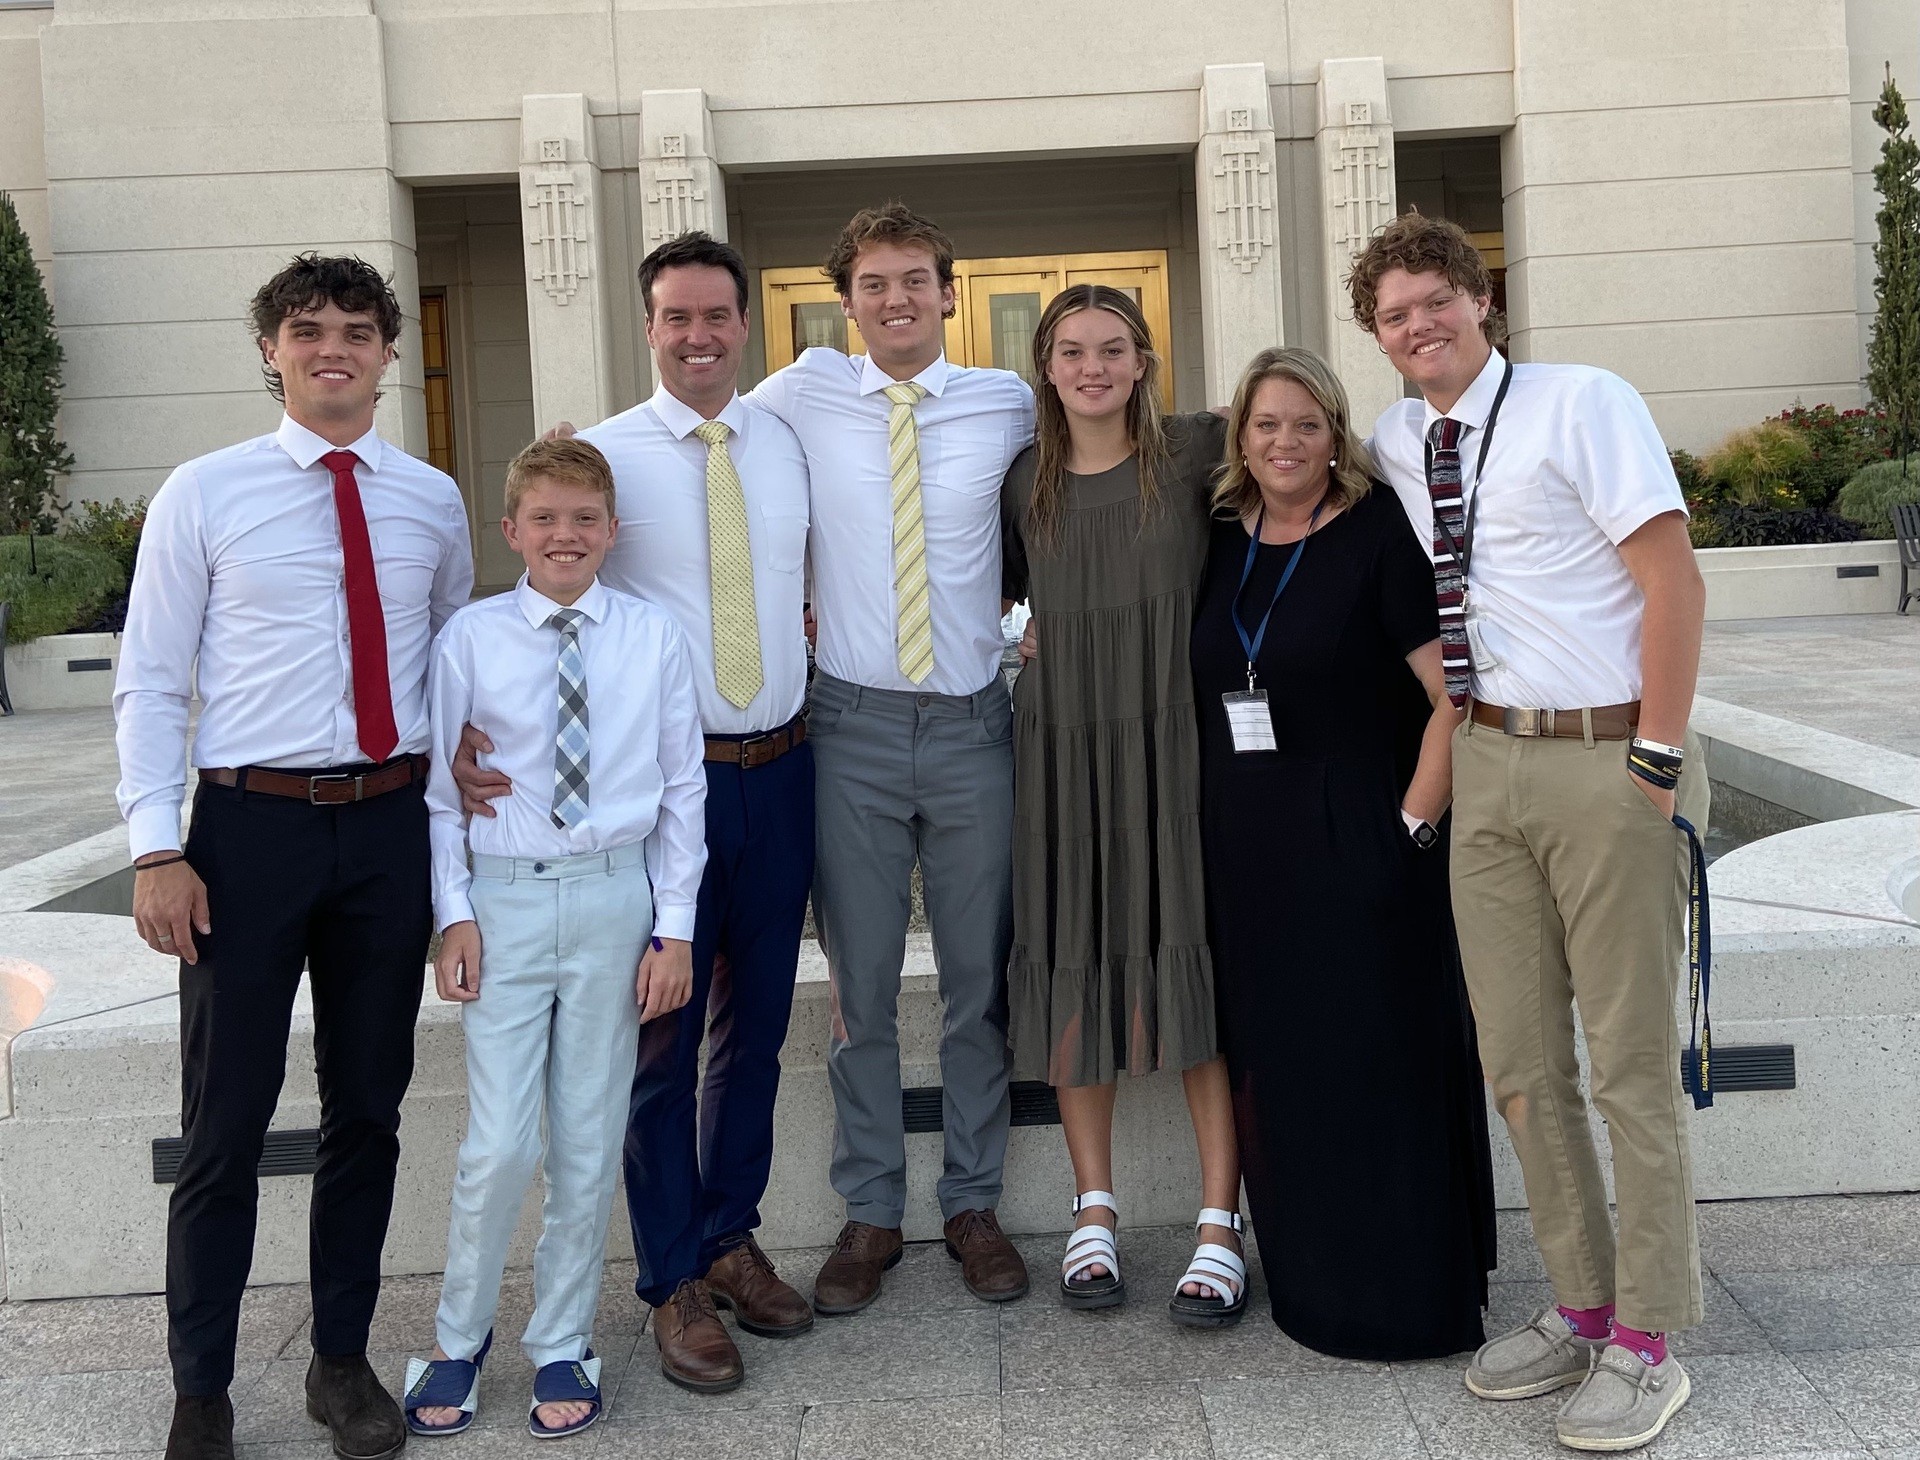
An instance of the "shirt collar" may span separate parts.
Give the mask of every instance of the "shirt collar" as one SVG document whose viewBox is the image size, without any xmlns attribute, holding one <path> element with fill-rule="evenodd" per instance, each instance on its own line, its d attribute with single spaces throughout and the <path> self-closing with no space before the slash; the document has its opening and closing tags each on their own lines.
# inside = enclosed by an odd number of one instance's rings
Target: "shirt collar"
<svg viewBox="0 0 1920 1460">
<path fill-rule="evenodd" d="M 327 453 L 339 448 L 284 414 L 275 439 L 301 469 L 310 468 Z M 366 434 L 344 449 L 351 450 L 368 470 L 379 470 L 383 443 L 376 429 L 370 429 Z"/>
<path fill-rule="evenodd" d="M 531 587 L 528 574 L 523 573 L 514 590 L 515 603 L 531 628 L 543 627 L 563 607 Z M 602 622 L 607 612 L 608 602 L 607 590 L 597 578 L 571 607 L 585 614 L 588 619 L 596 623 Z"/>
<path fill-rule="evenodd" d="M 1425 402 L 1423 433 L 1430 431 L 1434 423 L 1444 417 L 1454 421 L 1464 428 L 1479 430 L 1485 424 L 1507 363 L 1500 351 L 1494 348 L 1482 370 L 1449 411 L 1443 413 Z"/>
<path fill-rule="evenodd" d="M 656 416 L 676 439 L 685 440 L 706 418 L 671 393 L 663 383 L 656 389 L 649 403 Z M 746 410 L 739 394 L 735 392 L 721 412 L 714 418 L 727 425 L 736 439 L 741 434 L 746 416 Z"/>
<path fill-rule="evenodd" d="M 899 383 L 873 363 L 872 356 L 861 356 L 859 393 L 863 396 L 879 393 L 889 386 Z M 938 398 L 943 394 L 949 372 L 948 362 L 943 354 L 911 380 L 925 388 L 928 394 Z"/>
</svg>

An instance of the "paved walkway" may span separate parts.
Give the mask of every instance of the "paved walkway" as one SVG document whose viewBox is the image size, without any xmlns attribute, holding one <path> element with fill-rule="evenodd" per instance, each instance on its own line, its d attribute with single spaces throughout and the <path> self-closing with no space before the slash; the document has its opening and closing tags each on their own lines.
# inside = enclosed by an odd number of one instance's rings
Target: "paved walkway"
<svg viewBox="0 0 1920 1460">
<path fill-rule="evenodd" d="M 599 1428 L 564 1447 L 566 1460 L 627 1455 L 742 1460 L 923 1457 L 927 1460 L 1308 1460 L 1511 1460 L 1566 1455 L 1551 1438 L 1556 1398 L 1496 1406 L 1471 1398 L 1459 1380 L 1465 1358 L 1387 1366 L 1329 1360 L 1288 1342 L 1264 1316 L 1264 1281 L 1256 1277 L 1255 1310 L 1236 1330 L 1201 1334 L 1171 1326 L 1162 1303 L 1189 1251 L 1184 1230 L 1124 1232 L 1122 1252 L 1134 1299 L 1118 1312 L 1080 1315 L 1061 1308 L 1049 1287 L 1059 1238 L 1020 1238 L 1037 1284 L 1027 1300 L 994 1309 L 971 1300 L 939 1244 L 915 1244 L 873 1308 L 785 1342 L 740 1337 L 750 1376 L 732 1395 L 698 1398 L 661 1379 L 627 1264 L 610 1264 L 598 1335 L 610 1408 Z M 1696 1386 L 1692 1402 L 1648 1454 L 1656 1459 L 1920 1460 L 1920 1353 L 1912 1314 L 1920 1304 L 1920 1195 L 1717 1203 L 1700 1208 L 1708 1321 L 1675 1340 Z M 7 1457 L 150 1453 L 162 1447 L 171 1403 L 160 1299 L 135 1297 L 0 1305 L 0 1451 Z M 304 1286 L 249 1292 L 235 1390 L 241 1460 L 329 1460 L 301 1406 L 309 1307 Z M 523 1430 L 530 1369 L 513 1340 L 530 1309 L 526 1273 L 510 1275 L 477 1425 L 467 1436 L 412 1445 L 445 1460 L 554 1453 Z M 437 1278 L 407 1278 L 386 1284 L 371 1340 L 377 1366 L 396 1388 L 408 1353 L 430 1342 Z M 1523 1219 L 1506 1213 L 1491 1323 L 1518 1323 L 1548 1295 Z M 824 1251 L 775 1254 L 784 1272 L 804 1284 Z"/>
<path fill-rule="evenodd" d="M 0 867 L 9 866 L 107 830 L 119 821 L 114 795 L 118 772 L 111 710 L 101 709 L 25 711 L 0 719 Z"/>
<path fill-rule="evenodd" d="M 1707 624 L 1699 688 L 1702 695 L 1920 757 L 1920 611 L 1905 616 L 1890 614 L 1731 621 Z"/>
</svg>

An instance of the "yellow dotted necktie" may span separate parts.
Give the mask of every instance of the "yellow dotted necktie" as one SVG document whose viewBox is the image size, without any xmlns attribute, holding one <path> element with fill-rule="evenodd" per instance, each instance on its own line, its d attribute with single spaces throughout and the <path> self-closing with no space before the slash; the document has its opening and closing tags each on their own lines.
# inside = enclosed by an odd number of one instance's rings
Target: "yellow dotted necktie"
<svg viewBox="0 0 1920 1460">
<path fill-rule="evenodd" d="M 719 421 L 705 421 L 694 432 L 707 446 L 706 470 L 713 647 L 716 684 L 723 696 L 736 707 L 746 707 L 761 690 L 763 679 L 747 515 L 742 486 L 728 451 L 729 426 Z"/>
<path fill-rule="evenodd" d="M 912 683 L 923 683 L 934 663 L 927 575 L 917 428 L 913 408 L 928 393 L 920 384 L 909 382 L 887 386 L 884 391 L 891 404 L 889 420 L 889 447 L 892 484 L 894 557 L 897 617 L 897 647 L 899 668 Z"/>
</svg>

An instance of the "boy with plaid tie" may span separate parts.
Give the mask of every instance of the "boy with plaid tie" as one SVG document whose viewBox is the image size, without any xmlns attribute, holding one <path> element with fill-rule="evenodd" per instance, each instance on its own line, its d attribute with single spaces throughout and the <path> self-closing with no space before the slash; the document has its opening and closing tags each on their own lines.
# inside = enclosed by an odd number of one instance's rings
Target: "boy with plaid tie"
<svg viewBox="0 0 1920 1460">
<path fill-rule="evenodd" d="M 534 443 L 509 466 L 502 531 L 528 567 L 516 588 L 456 613 L 436 645 L 428 683 L 435 751 L 429 784 L 436 920 L 444 938 L 435 970 L 440 997 L 463 1004 L 470 1110 L 454 1183 L 447 1263 L 432 1358 L 410 1360 L 404 1407 L 413 1434 L 455 1434 L 471 1424 L 508 1246 L 536 1163 L 545 1175 L 544 1225 L 535 1252 L 535 1311 L 521 1343 L 536 1370 L 528 1429 L 538 1439 L 576 1433 L 602 1412 L 591 1338 L 640 1024 L 678 1009 L 689 998 L 695 902 L 705 862 L 703 745 L 687 645 L 667 612 L 601 584 L 596 576 L 617 531 L 611 470 L 594 446 L 574 439 Z M 491 738 L 489 763 L 514 782 L 496 817 L 467 824 L 450 768 L 467 722 Z"/>
</svg>

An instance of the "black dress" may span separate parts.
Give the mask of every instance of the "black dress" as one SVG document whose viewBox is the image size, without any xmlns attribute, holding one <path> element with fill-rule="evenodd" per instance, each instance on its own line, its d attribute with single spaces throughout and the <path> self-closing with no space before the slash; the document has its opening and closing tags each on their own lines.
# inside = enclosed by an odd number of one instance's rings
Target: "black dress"
<svg viewBox="0 0 1920 1460">
<path fill-rule="evenodd" d="M 1391 489 L 1380 485 L 1312 535 L 1272 616 L 1256 666 L 1271 705 L 1277 751 L 1236 754 L 1220 696 L 1246 687 L 1246 660 L 1230 615 L 1250 538 L 1238 521 L 1216 522 L 1191 647 L 1202 730 L 1202 839 L 1221 1034 L 1232 1082 L 1239 1151 L 1276 1324 L 1297 1341 L 1332 1356 L 1376 1360 L 1436 1357 L 1478 1347 L 1494 1248 L 1491 1168 L 1480 1069 L 1451 919 L 1445 848 L 1415 849 L 1398 814 L 1429 708 L 1404 656 L 1438 635 L 1431 567 Z M 1241 621 L 1255 627 L 1294 546 L 1261 545 L 1242 600 Z"/>
</svg>

